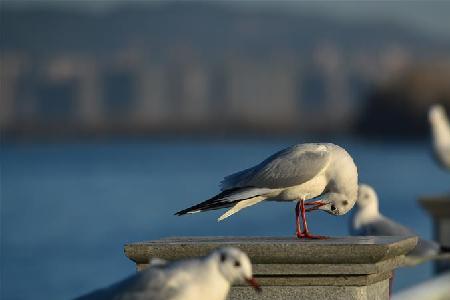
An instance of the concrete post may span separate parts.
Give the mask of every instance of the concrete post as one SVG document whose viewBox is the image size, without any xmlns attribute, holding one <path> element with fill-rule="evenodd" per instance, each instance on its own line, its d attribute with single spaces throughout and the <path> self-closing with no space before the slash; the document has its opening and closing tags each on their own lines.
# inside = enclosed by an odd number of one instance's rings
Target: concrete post
<svg viewBox="0 0 450 300">
<path fill-rule="evenodd" d="M 255 276 L 263 289 L 263 294 L 257 294 L 249 287 L 243 284 L 234 286 L 231 290 L 229 299 L 281 299 L 288 300 L 300 299 L 304 300 L 313 299 L 317 300 L 326 299 L 347 300 L 358 299 L 389 299 L 389 279 L 394 269 L 403 264 L 404 255 L 414 248 L 417 242 L 417 237 L 354 237 L 332 238 L 325 240 L 298 240 L 296 238 L 268 237 L 176 237 L 153 241 L 129 244 L 125 245 L 125 255 L 135 262 L 138 270 L 146 269 L 149 259 L 156 257 L 172 260 L 205 255 L 213 249 L 223 246 L 232 246 L 237 247 L 246 252 L 252 261 Z"/>
<path fill-rule="evenodd" d="M 440 244 L 447 247 L 450 247 L 450 194 L 445 196 L 435 197 L 426 197 L 419 199 L 420 204 L 424 207 L 433 218 L 434 230 L 434 239 Z M 435 273 L 441 273 L 450 270 L 450 262 L 445 260 L 436 260 L 435 263 Z"/>
</svg>

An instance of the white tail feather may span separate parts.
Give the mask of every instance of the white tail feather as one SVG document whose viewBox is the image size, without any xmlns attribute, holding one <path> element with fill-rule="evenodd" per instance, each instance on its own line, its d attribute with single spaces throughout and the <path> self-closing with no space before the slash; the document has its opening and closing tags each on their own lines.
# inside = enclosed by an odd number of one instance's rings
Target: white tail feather
<svg viewBox="0 0 450 300">
<path fill-rule="evenodd" d="M 256 196 L 256 197 L 240 201 L 230 209 L 218 218 L 218 221 L 221 221 L 225 219 L 239 211 L 244 208 L 258 203 L 266 199 L 266 197 L 262 196 Z"/>
</svg>

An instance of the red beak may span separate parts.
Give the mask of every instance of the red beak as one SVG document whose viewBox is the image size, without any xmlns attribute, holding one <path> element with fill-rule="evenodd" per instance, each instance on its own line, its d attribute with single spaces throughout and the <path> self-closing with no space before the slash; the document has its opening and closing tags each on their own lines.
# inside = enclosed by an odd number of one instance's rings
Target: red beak
<svg viewBox="0 0 450 300">
<path fill-rule="evenodd" d="M 251 285 L 257 292 L 261 292 L 262 290 L 260 286 L 253 277 L 251 278 L 247 278 L 245 279 L 249 285 Z"/>
<path fill-rule="evenodd" d="M 326 205 L 327 203 L 321 200 L 317 200 L 319 201 L 306 202 L 305 205 L 310 205 L 311 207 L 306 208 L 306 210 L 307 212 L 316 210 L 320 208 L 322 206 Z"/>
</svg>

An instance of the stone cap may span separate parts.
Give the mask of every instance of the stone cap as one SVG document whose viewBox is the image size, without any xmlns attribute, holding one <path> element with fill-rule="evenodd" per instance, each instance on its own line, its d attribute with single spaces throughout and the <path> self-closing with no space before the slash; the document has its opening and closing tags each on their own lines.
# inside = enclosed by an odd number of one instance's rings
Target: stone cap
<svg viewBox="0 0 450 300">
<path fill-rule="evenodd" d="M 170 260 L 180 259 L 205 255 L 215 248 L 226 246 L 232 246 L 237 247 L 246 252 L 254 264 L 310 264 L 317 265 L 324 264 L 328 265 L 335 264 L 376 264 L 384 261 L 402 257 L 414 248 L 417 242 L 417 236 L 374 236 L 372 237 L 334 237 L 324 240 L 300 240 L 294 237 L 172 237 L 158 240 L 126 244 L 124 249 L 126 256 L 138 264 L 147 264 L 150 258 L 155 257 Z"/>
<path fill-rule="evenodd" d="M 443 196 L 427 197 L 423 197 L 419 199 L 420 204 L 433 216 L 436 217 L 450 217 L 450 195 L 445 195 Z"/>
</svg>

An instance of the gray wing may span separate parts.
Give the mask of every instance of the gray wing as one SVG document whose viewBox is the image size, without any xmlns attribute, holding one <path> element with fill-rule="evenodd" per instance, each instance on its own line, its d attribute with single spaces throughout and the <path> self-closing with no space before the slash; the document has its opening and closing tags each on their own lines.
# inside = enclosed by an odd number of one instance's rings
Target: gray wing
<svg viewBox="0 0 450 300">
<path fill-rule="evenodd" d="M 94 291 L 84 296 L 74 299 L 77 300 L 141 300 L 146 299 L 150 300 L 171 299 L 177 292 L 173 287 L 169 287 L 165 284 L 169 279 L 163 267 L 155 266 L 131 276 L 124 280 L 105 288 Z"/>
<path fill-rule="evenodd" d="M 387 218 L 381 218 L 371 222 L 363 225 L 360 229 L 355 232 L 360 235 L 375 236 L 399 236 L 412 235 L 416 235 L 412 230 Z"/>
<path fill-rule="evenodd" d="M 375 221 L 367 224 L 363 226 L 358 230 L 355 233 L 359 235 L 376 236 L 405 236 L 418 235 L 410 229 L 387 218 L 382 218 Z M 418 245 L 407 255 L 414 256 L 428 256 L 437 254 L 439 251 L 439 245 L 435 242 L 422 239 L 419 236 Z"/>
<path fill-rule="evenodd" d="M 256 166 L 236 173 L 226 177 L 221 183 L 222 190 L 241 187 L 282 188 L 301 184 L 311 179 L 321 172 L 329 165 L 331 157 L 330 153 L 324 145 L 316 144 L 304 144 L 290 147 L 280 151 L 271 156 Z"/>
<path fill-rule="evenodd" d="M 421 238 L 419 238 L 417 245 L 408 255 L 415 256 L 433 256 L 439 254 L 440 250 L 440 248 L 439 244 L 433 241 L 425 240 Z"/>
</svg>

